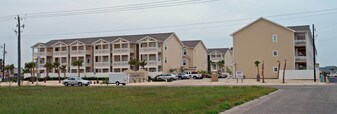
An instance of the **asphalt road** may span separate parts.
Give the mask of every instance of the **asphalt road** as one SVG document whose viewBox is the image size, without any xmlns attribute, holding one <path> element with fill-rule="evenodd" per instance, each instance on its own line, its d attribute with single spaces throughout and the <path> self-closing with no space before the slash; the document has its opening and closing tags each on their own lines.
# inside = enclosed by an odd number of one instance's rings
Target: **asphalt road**
<svg viewBox="0 0 337 114">
<path fill-rule="evenodd" d="M 242 107 L 238 109 L 246 111 L 235 111 L 231 113 L 252 114 L 337 114 L 337 85 L 330 85 L 318 86 L 320 85 L 312 86 L 307 86 L 303 85 L 301 86 L 272 86 L 281 89 L 273 95 L 267 96 L 268 98 L 260 103 L 252 102 L 253 104 L 246 107 Z"/>
</svg>

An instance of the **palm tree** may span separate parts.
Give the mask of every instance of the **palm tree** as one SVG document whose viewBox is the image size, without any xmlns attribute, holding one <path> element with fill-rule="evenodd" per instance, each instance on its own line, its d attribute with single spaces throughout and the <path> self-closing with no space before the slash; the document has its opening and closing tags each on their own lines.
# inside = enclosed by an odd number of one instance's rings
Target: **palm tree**
<svg viewBox="0 0 337 114">
<path fill-rule="evenodd" d="M 136 66 L 139 65 L 139 60 L 137 59 L 130 58 L 129 62 L 127 63 L 131 66 L 132 66 L 134 71 L 136 71 Z"/>
<path fill-rule="evenodd" d="M 79 72 L 81 65 L 82 67 L 83 61 L 81 60 L 77 60 L 72 62 L 72 66 L 77 66 L 78 77 L 80 77 L 80 70 Z"/>
<path fill-rule="evenodd" d="M 64 78 L 66 78 L 66 73 L 67 65 L 61 65 L 60 68 L 61 70 L 64 74 Z"/>
<path fill-rule="evenodd" d="M 254 63 L 257 68 L 257 81 L 260 81 L 259 65 L 261 63 L 259 61 L 255 61 Z"/>
<path fill-rule="evenodd" d="M 53 68 L 53 64 L 49 62 L 47 62 L 44 66 L 46 69 L 46 74 L 45 78 L 44 83 L 46 83 L 48 76 L 49 78 L 49 73 L 52 68 Z"/>
<path fill-rule="evenodd" d="M 60 76 L 60 70 L 59 72 L 60 68 L 60 63 L 59 62 L 55 62 L 54 61 L 53 66 L 57 72 L 58 73 L 58 77 L 59 83 L 61 83 Z"/>
<path fill-rule="evenodd" d="M 138 63 L 142 68 L 143 70 L 144 68 L 147 64 L 146 60 L 143 60 Z"/>
<path fill-rule="evenodd" d="M 31 75 L 31 82 L 33 85 L 34 81 L 33 82 L 35 76 L 34 74 L 36 73 L 34 73 L 35 67 L 35 62 L 27 62 L 29 63 L 25 63 L 25 68 L 30 71 Z"/>
</svg>

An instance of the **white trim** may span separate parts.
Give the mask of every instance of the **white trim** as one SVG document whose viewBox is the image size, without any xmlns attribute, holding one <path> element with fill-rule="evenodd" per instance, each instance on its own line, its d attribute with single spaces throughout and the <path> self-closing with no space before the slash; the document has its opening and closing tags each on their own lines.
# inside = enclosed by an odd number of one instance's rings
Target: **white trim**
<svg viewBox="0 0 337 114">
<path fill-rule="evenodd" d="M 149 36 L 146 36 L 136 41 L 138 43 L 145 39 L 149 38 L 150 39 L 154 39 L 152 40 L 158 41 L 158 40 Z M 146 42 L 147 42 L 147 41 L 146 40 Z"/>
<path fill-rule="evenodd" d="M 55 45 L 61 43 L 59 44 L 64 44 L 65 46 L 69 46 L 67 44 L 61 41 L 59 41 L 57 42 L 50 46 L 50 47 L 54 47 Z"/>
<path fill-rule="evenodd" d="M 117 43 L 116 41 L 118 40 L 123 40 L 123 41 L 126 41 L 127 43 L 130 43 L 130 41 L 125 39 L 121 37 L 116 39 L 116 40 L 114 40 L 111 43 Z M 119 42 L 118 43 L 119 43 Z"/>
<path fill-rule="evenodd" d="M 90 44 L 92 45 L 99 44 L 97 42 L 103 41 L 101 42 L 106 42 L 106 44 L 109 44 L 109 42 L 105 40 L 101 39 L 98 39 L 98 40 Z"/>
<path fill-rule="evenodd" d="M 86 44 L 78 40 L 76 40 L 74 41 L 73 42 L 69 44 L 69 46 L 74 44 L 72 43 L 82 43 L 84 45 Z"/>
<path fill-rule="evenodd" d="M 274 66 L 272 70 L 273 70 L 273 73 L 277 73 L 278 69 L 279 70 L 277 66 Z M 275 72 L 275 67 L 277 70 Z"/>
<path fill-rule="evenodd" d="M 272 42 L 275 42 L 273 43 L 278 42 L 278 35 L 277 34 L 273 34 L 272 37 Z M 275 39 L 274 40 L 274 38 L 275 38 Z"/>
</svg>

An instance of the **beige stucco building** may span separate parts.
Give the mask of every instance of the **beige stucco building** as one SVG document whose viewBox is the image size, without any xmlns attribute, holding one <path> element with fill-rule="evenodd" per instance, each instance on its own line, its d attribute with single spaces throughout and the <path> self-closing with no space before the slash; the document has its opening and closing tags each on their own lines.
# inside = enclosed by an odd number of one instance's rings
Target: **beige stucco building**
<svg viewBox="0 0 337 114">
<path fill-rule="evenodd" d="M 208 66 L 207 55 L 207 49 L 203 42 L 200 40 L 191 40 L 187 41 L 182 41 L 182 42 L 184 45 L 184 47 L 182 51 L 183 58 L 182 61 L 183 64 L 182 65 L 189 70 L 194 71 L 207 71 Z"/>
<path fill-rule="evenodd" d="M 134 58 L 140 60 L 146 60 L 147 64 L 144 69 L 150 72 L 159 72 L 168 73 L 170 68 L 181 68 L 183 59 L 182 54 L 183 54 L 182 50 L 184 46 L 178 37 L 175 33 L 159 33 L 155 34 L 128 35 L 124 36 L 112 36 L 100 37 L 84 38 L 66 39 L 52 40 L 45 43 L 38 43 L 32 46 L 33 52 L 33 62 L 39 57 L 38 68 L 40 73 L 45 73 L 46 71 L 44 65 L 48 62 L 58 62 L 62 65 L 67 65 L 67 73 L 73 73 L 82 72 L 80 73 L 91 72 L 103 73 L 108 72 L 121 72 L 126 70 L 132 68 L 128 63 L 131 58 Z M 76 60 L 82 60 L 83 64 L 78 72 L 76 67 L 71 65 L 72 61 Z M 197 66 L 200 63 L 196 63 Z M 54 70 L 49 72 L 55 72 Z"/>
<path fill-rule="evenodd" d="M 276 23 L 264 18 L 260 18 L 231 34 L 233 38 L 233 65 L 234 71 L 242 71 L 246 78 L 256 78 L 257 74 L 257 69 L 254 63 L 256 61 L 260 61 L 261 63 L 259 66 L 261 71 L 262 62 L 264 62 L 264 73 L 265 78 L 278 78 L 277 74 L 278 68 L 278 61 L 280 61 L 283 70 L 283 65 L 286 59 L 287 61 L 287 65 L 286 70 L 309 70 L 313 69 L 313 47 L 312 38 L 309 25 L 299 26 L 294 26 L 286 27 Z"/>
</svg>

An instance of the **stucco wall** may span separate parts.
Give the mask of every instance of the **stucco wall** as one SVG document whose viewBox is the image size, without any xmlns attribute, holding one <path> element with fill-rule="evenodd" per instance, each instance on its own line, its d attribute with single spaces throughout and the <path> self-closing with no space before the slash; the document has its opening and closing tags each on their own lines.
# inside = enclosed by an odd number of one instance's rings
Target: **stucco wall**
<svg viewBox="0 0 337 114">
<path fill-rule="evenodd" d="M 193 61 L 196 68 L 197 66 L 197 69 L 195 70 L 199 71 L 204 70 L 202 71 L 207 71 L 208 62 L 207 59 L 207 50 L 202 43 L 203 42 L 200 42 L 195 46 L 194 51 L 194 61 Z"/>
<path fill-rule="evenodd" d="M 165 40 L 164 44 L 166 44 L 167 48 L 167 50 L 164 49 L 163 52 L 163 73 L 168 73 L 170 68 L 177 68 L 179 69 L 182 65 L 182 47 L 183 47 L 178 38 L 174 35 L 172 35 L 172 36 Z M 167 59 L 167 63 L 165 63 L 165 56 Z"/>
</svg>

